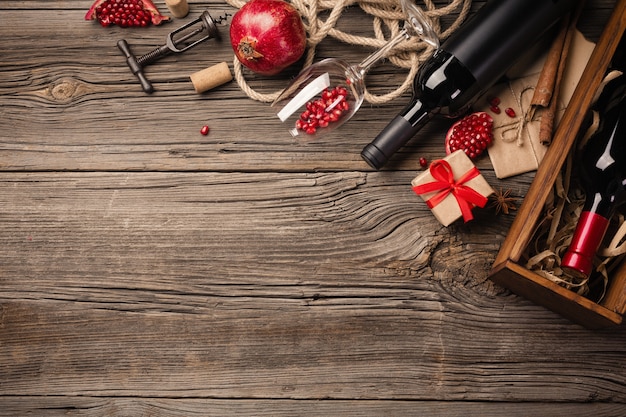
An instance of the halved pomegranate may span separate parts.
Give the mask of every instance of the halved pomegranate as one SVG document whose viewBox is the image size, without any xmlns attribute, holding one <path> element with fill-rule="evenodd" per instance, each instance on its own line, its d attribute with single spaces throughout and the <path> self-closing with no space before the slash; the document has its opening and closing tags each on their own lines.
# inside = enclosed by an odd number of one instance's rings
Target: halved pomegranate
<svg viewBox="0 0 626 417">
<path fill-rule="evenodd" d="M 151 23 L 157 25 L 170 20 L 170 18 L 161 14 L 151 0 L 96 0 L 91 7 L 85 16 L 85 20 L 97 20 L 104 28 L 114 24 L 123 27 L 143 27 L 147 26 Z"/>
<path fill-rule="evenodd" d="M 487 112 L 476 112 L 464 117 L 453 124 L 446 134 L 445 145 L 446 154 L 449 154 L 461 148 L 471 159 L 478 157 L 493 143 L 493 119 Z"/>
</svg>

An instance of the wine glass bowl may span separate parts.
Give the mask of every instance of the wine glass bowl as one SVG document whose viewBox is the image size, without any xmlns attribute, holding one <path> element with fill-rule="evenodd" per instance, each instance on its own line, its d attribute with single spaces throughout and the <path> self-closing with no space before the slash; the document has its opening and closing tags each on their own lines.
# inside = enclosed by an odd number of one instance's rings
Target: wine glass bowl
<svg viewBox="0 0 626 417">
<path fill-rule="evenodd" d="M 277 116 L 287 127 L 290 134 L 294 137 L 312 140 L 337 128 L 347 121 L 357 112 L 364 100 L 366 87 L 364 79 L 367 72 L 373 65 L 386 56 L 396 45 L 412 36 L 417 36 L 436 49 L 440 43 L 429 20 L 416 5 L 407 0 L 401 0 L 401 6 L 407 18 L 401 31 L 380 48 L 357 65 L 352 65 L 340 59 L 328 58 L 303 69 L 279 95 L 271 104 L 278 109 Z"/>
<path fill-rule="evenodd" d="M 347 62 L 332 58 L 327 58 L 303 70 L 280 95 L 272 105 L 280 108 L 277 114 L 278 118 L 288 126 L 288 130 L 291 135 L 305 140 L 312 140 L 337 128 L 352 117 L 360 107 L 364 99 L 365 87 L 357 67 L 350 66 Z"/>
</svg>

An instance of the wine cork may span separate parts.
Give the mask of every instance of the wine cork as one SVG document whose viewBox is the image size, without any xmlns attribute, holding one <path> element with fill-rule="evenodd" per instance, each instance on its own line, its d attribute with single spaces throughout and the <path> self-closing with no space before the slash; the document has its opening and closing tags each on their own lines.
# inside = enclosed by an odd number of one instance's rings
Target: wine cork
<svg viewBox="0 0 626 417">
<path fill-rule="evenodd" d="M 201 93 L 207 91 L 232 80 L 233 78 L 232 74 L 228 65 L 225 61 L 190 75 L 191 81 L 197 93 Z"/>
<path fill-rule="evenodd" d="M 186 0 L 166 0 L 165 2 L 168 8 L 174 17 L 178 18 L 182 18 L 186 16 L 189 12 L 189 8 L 188 4 Z"/>
</svg>

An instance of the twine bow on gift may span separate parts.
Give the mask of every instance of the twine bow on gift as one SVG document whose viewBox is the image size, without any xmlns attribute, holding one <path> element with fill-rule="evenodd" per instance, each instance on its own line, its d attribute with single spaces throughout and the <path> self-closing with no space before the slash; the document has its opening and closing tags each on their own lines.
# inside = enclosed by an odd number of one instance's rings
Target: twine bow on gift
<svg viewBox="0 0 626 417">
<path fill-rule="evenodd" d="M 450 193 L 455 197 L 462 214 L 464 221 L 467 222 L 473 219 L 472 208 L 476 206 L 481 208 L 485 206 L 488 199 L 464 183 L 480 175 L 479 170 L 474 166 L 464 174 L 455 182 L 452 168 L 448 162 L 444 160 L 438 160 L 432 162 L 429 169 L 430 173 L 435 180 L 428 183 L 413 186 L 413 190 L 416 194 L 421 195 L 427 193 L 438 192 L 426 201 L 427 205 L 432 209 L 442 202 Z"/>
</svg>

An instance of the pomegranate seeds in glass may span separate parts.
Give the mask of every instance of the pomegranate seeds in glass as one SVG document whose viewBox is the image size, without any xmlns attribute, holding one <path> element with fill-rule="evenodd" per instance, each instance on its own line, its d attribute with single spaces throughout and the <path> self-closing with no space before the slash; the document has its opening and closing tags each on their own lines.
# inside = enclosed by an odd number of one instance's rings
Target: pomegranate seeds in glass
<svg viewBox="0 0 626 417">
<path fill-rule="evenodd" d="M 310 135 L 314 135 L 318 128 L 326 128 L 332 123 L 338 122 L 344 114 L 350 110 L 350 105 L 347 100 L 348 92 L 346 88 L 342 86 L 337 86 L 333 88 L 325 88 L 322 92 L 320 98 L 307 102 L 305 106 L 307 108 L 300 114 L 300 118 L 295 123 L 296 129 Z"/>
</svg>

